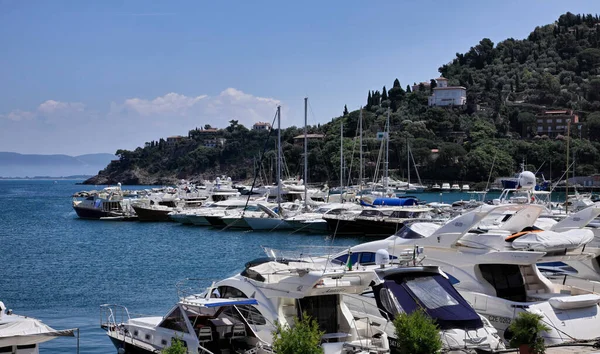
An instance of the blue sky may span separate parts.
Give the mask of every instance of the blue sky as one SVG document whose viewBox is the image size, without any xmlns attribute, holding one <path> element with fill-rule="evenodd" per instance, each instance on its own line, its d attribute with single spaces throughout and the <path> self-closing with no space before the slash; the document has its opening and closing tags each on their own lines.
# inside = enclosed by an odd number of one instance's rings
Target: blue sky
<svg viewBox="0 0 600 354">
<path fill-rule="evenodd" d="M 598 0 L 469 1 L 306 1 L 302 2 L 256 1 L 207 2 L 201 1 L 66 1 L 0 0 L 0 151 L 79 154 L 97 152 L 113 152 L 120 148 L 134 148 L 150 140 L 177 134 L 186 134 L 189 129 L 206 124 L 224 128 L 230 119 L 237 119 L 248 127 L 258 120 L 271 121 L 278 103 L 283 107 L 282 125 L 303 125 L 303 97 L 308 95 L 311 108 L 309 124 L 323 123 L 341 114 L 345 103 L 352 110 L 365 103 L 368 90 L 390 87 L 397 77 L 403 86 L 436 77 L 438 67 L 454 58 L 456 52 L 465 52 L 485 36 L 497 42 L 510 37 L 524 39 L 536 26 L 551 23 L 567 11 L 578 13 L 600 12 Z"/>
</svg>

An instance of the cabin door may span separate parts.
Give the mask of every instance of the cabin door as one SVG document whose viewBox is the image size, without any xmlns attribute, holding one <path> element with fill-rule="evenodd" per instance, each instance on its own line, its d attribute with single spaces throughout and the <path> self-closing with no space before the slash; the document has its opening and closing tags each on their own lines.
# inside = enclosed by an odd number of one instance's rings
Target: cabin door
<svg viewBox="0 0 600 354">
<path fill-rule="evenodd" d="M 298 315 L 301 319 L 304 312 L 313 319 L 317 321 L 320 329 L 326 333 L 334 333 L 338 332 L 338 307 L 339 295 L 324 295 L 320 296 L 315 296 L 302 298 L 298 300 Z"/>
</svg>

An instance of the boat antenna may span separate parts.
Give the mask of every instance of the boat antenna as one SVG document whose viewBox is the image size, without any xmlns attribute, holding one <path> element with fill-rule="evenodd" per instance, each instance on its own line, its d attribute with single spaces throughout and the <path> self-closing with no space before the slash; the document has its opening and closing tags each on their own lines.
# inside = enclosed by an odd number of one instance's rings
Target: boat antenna
<svg viewBox="0 0 600 354">
<path fill-rule="evenodd" d="M 569 156 L 570 130 L 570 126 L 571 120 L 567 118 L 567 132 L 566 153 L 566 162 L 567 170 L 566 168 L 565 187 L 565 213 L 567 216 L 568 212 L 568 194 L 569 184 L 568 186 L 569 170 L 570 167 L 569 162 Z"/>
<path fill-rule="evenodd" d="M 362 190 L 363 172 L 363 150 L 362 129 L 362 119 L 363 121 L 362 112 L 362 106 L 360 107 L 359 122 L 359 146 L 360 144 L 359 151 L 359 192 L 363 191 Z"/>
<path fill-rule="evenodd" d="M 278 146 L 277 153 L 277 190 L 278 194 L 277 198 L 278 204 L 278 214 L 281 215 L 281 179 L 281 139 L 281 107 L 279 104 L 277 107 L 277 122 L 278 126 L 277 139 L 277 148 Z"/>
<path fill-rule="evenodd" d="M 307 173 L 308 165 L 307 167 L 308 157 L 308 149 L 307 126 L 307 109 L 308 97 L 305 97 L 304 100 L 304 210 L 307 211 L 307 184 L 308 180 L 307 177 Z"/>
</svg>

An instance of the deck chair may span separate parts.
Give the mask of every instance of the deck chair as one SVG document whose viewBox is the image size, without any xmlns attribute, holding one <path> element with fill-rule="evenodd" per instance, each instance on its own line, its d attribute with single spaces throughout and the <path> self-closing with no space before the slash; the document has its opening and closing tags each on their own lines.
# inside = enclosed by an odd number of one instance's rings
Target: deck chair
<svg viewBox="0 0 600 354">
<path fill-rule="evenodd" d="M 213 340 L 212 331 L 211 327 L 207 326 L 203 326 L 205 327 L 201 327 L 198 331 L 198 335 L 199 343 L 202 345 Z"/>
</svg>

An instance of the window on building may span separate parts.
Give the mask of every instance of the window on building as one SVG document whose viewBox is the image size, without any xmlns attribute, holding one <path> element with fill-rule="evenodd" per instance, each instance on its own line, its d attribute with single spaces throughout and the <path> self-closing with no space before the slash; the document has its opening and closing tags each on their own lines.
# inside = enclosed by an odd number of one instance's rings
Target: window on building
<svg viewBox="0 0 600 354">
<path fill-rule="evenodd" d="M 547 119 L 546 122 L 550 124 L 554 121 L 551 119 Z"/>
<path fill-rule="evenodd" d="M 538 133 L 539 132 L 543 131 L 543 126 L 538 126 L 537 129 Z"/>
<path fill-rule="evenodd" d="M 556 123 L 562 123 L 563 120 L 561 119 L 556 119 Z"/>
<path fill-rule="evenodd" d="M 537 123 L 543 123 L 543 119 L 537 119 Z"/>
</svg>

